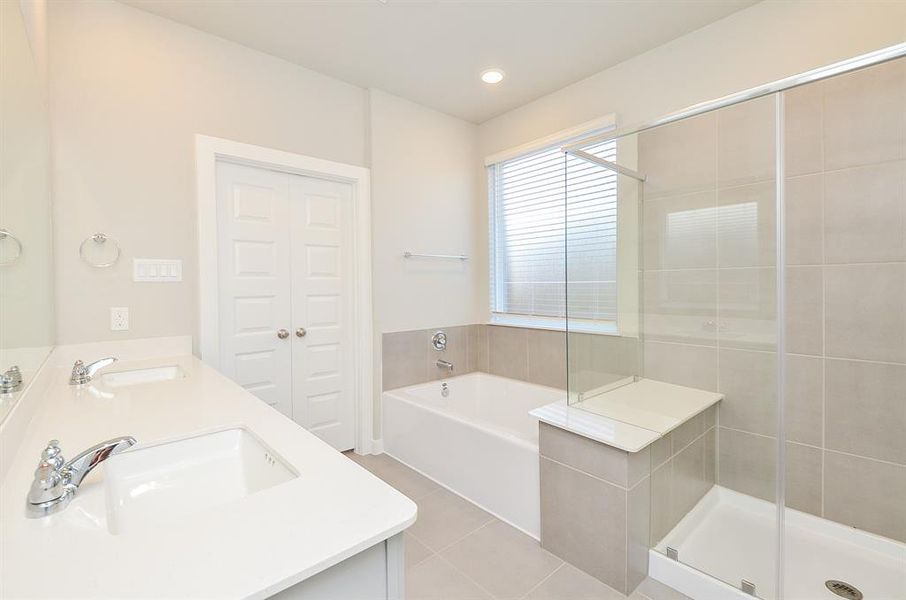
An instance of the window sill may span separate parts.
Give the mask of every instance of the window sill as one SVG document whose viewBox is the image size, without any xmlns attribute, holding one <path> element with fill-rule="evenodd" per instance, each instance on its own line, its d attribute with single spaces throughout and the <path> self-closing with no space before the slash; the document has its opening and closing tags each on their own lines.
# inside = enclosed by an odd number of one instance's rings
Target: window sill
<svg viewBox="0 0 906 600">
<path fill-rule="evenodd" d="M 612 321 L 598 322 L 575 320 L 571 320 L 567 323 L 566 319 L 497 313 L 492 313 L 488 324 L 493 325 L 559 331 L 567 331 L 571 333 L 584 333 L 600 335 L 620 336 L 621 334 L 617 323 Z"/>
</svg>

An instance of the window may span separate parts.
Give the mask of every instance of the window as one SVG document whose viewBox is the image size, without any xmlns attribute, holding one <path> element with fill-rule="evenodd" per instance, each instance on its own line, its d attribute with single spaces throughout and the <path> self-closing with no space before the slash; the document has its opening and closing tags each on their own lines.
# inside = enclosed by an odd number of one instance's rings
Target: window
<svg viewBox="0 0 906 600">
<path fill-rule="evenodd" d="M 571 327 L 585 323 L 587 329 L 617 329 L 617 175 L 611 171 L 562 153 L 561 142 L 489 165 L 491 301 L 492 321 L 546 327 L 562 328 L 568 311 Z M 611 161 L 616 161 L 616 142 L 612 140 L 587 147 L 586 151 Z"/>
</svg>

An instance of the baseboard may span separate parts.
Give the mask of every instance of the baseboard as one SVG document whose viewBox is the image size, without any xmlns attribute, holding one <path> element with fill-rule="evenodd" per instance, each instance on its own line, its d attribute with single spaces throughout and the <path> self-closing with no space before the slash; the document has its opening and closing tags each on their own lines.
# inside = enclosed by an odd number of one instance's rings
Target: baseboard
<svg viewBox="0 0 906 600">
<path fill-rule="evenodd" d="M 382 439 L 373 439 L 371 445 L 371 454 L 376 455 L 384 453 L 384 445 Z"/>
</svg>

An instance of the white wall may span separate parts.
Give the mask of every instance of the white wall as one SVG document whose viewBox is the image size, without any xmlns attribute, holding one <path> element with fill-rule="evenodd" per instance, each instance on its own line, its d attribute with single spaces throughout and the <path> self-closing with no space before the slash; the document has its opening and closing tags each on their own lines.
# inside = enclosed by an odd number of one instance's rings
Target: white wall
<svg viewBox="0 0 906 600">
<path fill-rule="evenodd" d="M 374 297 L 376 387 L 380 389 L 380 336 L 382 332 L 476 322 L 483 315 L 476 302 L 486 284 L 473 256 L 482 254 L 487 235 L 474 227 L 480 210 L 477 126 L 379 91 L 366 91 L 258 52 L 117 3 L 104 0 L 97 2 L 52 3 L 50 10 L 50 63 L 53 134 L 57 267 L 56 271 L 58 343 L 73 343 L 133 337 L 197 334 L 197 267 L 195 223 L 194 134 L 201 133 L 372 168 Z M 181 284 L 138 284 L 131 282 L 131 258 L 183 258 L 184 280 Z M 91 269 L 78 258 L 78 243 L 97 230 L 119 239 L 124 255 L 115 267 L 104 270 Z M 403 261 L 403 250 L 470 255 L 468 262 Z M 129 306 L 131 319 L 130 332 L 109 331 L 109 306 Z"/>
<path fill-rule="evenodd" d="M 383 332 L 474 323 L 479 316 L 475 299 L 476 288 L 487 283 L 476 277 L 474 253 L 488 241 L 485 232 L 475 230 L 474 225 L 481 209 L 479 202 L 479 173 L 477 169 L 477 126 L 381 91 L 370 90 L 370 164 L 372 171 L 374 294 L 376 331 Z M 403 259 L 404 250 L 426 253 L 469 255 L 469 261 Z"/>
<path fill-rule="evenodd" d="M 380 430 L 381 334 L 387 332 L 476 323 L 484 318 L 484 309 L 477 301 L 486 294 L 485 267 L 474 258 L 485 254 L 487 231 L 474 228 L 484 208 L 479 189 L 482 179 L 477 156 L 477 126 L 381 91 L 369 90 L 369 147 L 372 187 L 373 223 L 373 276 L 375 384 L 375 432 Z M 404 259 L 402 253 L 407 250 L 426 253 L 469 255 L 467 261 Z"/>
<path fill-rule="evenodd" d="M 47 53 L 48 49 L 47 14 L 47 0 L 18 0 L 24 25 L 40 80 L 45 100 L 47 96 Z"/>
<path fill-rule="evenodd" d="M 287 62 L 109 0 L 86 2 L 54 2 L 49 6 L 51 115 L 54 162 L 54 199 L 58 344 L 134 337 L 196 334 L 197 312 L 194 134 L 201 133 L 357 165 L 365 165 L 365 91 Z M 138 284 L 131 282 L 131 258 L 183 258 L 183 282 L 175 284 Z M 124 254 L 115 268 L 95 270 L 78 259 L 79 242 L 99 230 L 119 240 Z M 109 331 L 109 306 L 130 307 L 131 331 Z"/>
</svg>

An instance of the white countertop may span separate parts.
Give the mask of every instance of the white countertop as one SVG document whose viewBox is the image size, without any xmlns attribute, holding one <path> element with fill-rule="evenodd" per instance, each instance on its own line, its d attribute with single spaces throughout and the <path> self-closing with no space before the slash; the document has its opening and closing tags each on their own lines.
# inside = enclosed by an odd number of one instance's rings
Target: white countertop
<svg viewBox="0 0 906 600">
<path fill-rule="evenodd" d="M 534 409 L 529 413 L 544 423 L 549 424 L 607 445 L 629 452 L 638 452 L 659 438 L 662 434 L 597 414 L 560 401 Z"/>
<path fill-rule="evenodd" d="M 178 364 L 188 375 L 182 379 L 111 389 L 98 380 L 79 389 L 68 385 L 69 367 L 49 367 L 51 381 L 0 488 L 0 595 L 4 598 L 264 598 L 286 588 L 408 528 L 416 519 L 416 504 L 291 421 L 192 356 L 117 363 L 116 369 Z M 25 498 L 42 449 L 48 440 L 58 438 L 67 459 L 98 442 L 129 434 L 141 444 L 241 426 L 262 439 L 300 474 L 295 479 L 203 512 L 174 518 L 169 524 L 115 534 L 108 533 L 102 464 L 89 475 L 70 504 L 59 513 L 39 519 L 25 518 Z"/>
<path fill-rule="evenodd" d="M 550 404 L 534 410 L 530 413 L 541 421 L 628 452 L 638 452 L 682 424 L 723 399 L 722 394 L 646 379 L 633 380 L 629 378 L 624 382 L 619 382 L 585 394 L 582 401 L 572 405 L 561 402 Z"/>
<path fill-rule="evenodd" d="M 613 388 L 593 396 L 586 395 L 586 399 L 576 405 L 585 410 L 656 432 L 660 434 L 665 434 L 721 400 L 724 396 L 718 393 L 672 384 L 650 379 L 640 379 L 627 384 Z"/>
</svg>

